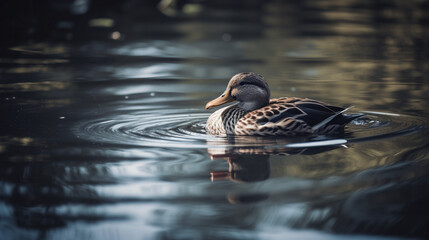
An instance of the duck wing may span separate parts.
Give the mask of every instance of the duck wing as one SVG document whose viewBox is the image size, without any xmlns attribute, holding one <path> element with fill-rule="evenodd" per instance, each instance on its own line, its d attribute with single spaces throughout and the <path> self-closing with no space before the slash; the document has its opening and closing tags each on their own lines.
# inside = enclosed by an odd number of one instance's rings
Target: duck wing
<svg viewBox="0 0 429 240">
<path fill-rule="evenodd" d="M 255 110 L 244 115 L 236 124 L 235 131 L 237 135 L 247 135 L 251 134 L 258 135 L 286 135 L 293 136 L 306 134 L 310 134 L 315 132 L 322 133 L 326 131 L 330 132 L 334 131 L 345 124 L 349 122 L 356 117 L 346 121 L 342 118 L 342 114 L 349 108 L 345 108 L 329 105 L 322 102 L 306 98 L 286 97 L 271 99 L 269 105 L 260 109 Z M 329 128 L 325 127 L 329 125 Z"/>
</svg>

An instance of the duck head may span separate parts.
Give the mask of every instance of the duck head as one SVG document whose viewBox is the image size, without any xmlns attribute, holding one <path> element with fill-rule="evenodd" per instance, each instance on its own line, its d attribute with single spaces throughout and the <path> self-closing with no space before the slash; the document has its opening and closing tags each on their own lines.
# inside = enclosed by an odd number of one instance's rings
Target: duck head
<svg viewBox="0 0 429 240">
<path fill-rule="evenodd" d="M 269 87 L 267 83 L 261 75 L 254 73 L 240 73 L 235 75 L 231 78 L 225 91 L 222 95 L 206 104 L 206 109 L 207 109 L 221 105 L 234 101 L 238 101 L 239 102 L 237 106 L 246 110 L 251 111 L 261 108 L 268 105 L 270 97 L 270 92 Z"/>
</svg>

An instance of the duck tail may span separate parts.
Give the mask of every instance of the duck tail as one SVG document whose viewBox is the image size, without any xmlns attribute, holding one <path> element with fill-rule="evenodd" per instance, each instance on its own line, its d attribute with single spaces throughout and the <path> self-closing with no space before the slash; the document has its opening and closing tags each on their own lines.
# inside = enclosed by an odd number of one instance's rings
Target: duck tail
<svg viewBox="0 0 429 240">
<path fill-rule="evenodd" d="M 360 113 L 356 114 L 346 114 L 338 115 L 329 123 L 332 124 L 337 124 L 342 126 L 347 124 L 354 120 L 355 119 L 365 115 L 366 114 Z"/>
<path fill-rule="evenodd" d="M 351 106 L 344 109 L 329 117 L 312 127 L 313 131 L 317 131 L 320 128 L 327 125 L 334 125 L 343 126 L 347 124 L 353 120 L 364 115 L 364 114 L 361 113 L 357 114 L 342 114 L 354 106 Z"/>
</svg>

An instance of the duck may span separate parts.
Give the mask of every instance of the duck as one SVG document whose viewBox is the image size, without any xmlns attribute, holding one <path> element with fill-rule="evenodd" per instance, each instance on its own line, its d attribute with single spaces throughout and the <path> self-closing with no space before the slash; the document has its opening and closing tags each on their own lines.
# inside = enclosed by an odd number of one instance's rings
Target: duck
<svg viewBox="0 0 429 240">
<path fill-rule="evenodd" d="M 270 99 L 271 94 L 269 86 L 263 76 L 252 72 L 243 72 L 235 75 L 230 79 L 225 91 L 220 96 L 206 104 L 205 108 L 209 109 L 232 102 L 236 102 L 235 104 L 221 108 L 212 113 L 208 119 L 205 127 L 208 134 L 214 135 L 241 136 L 251 135 L 266 136 L 287 136 L 330 135 L 344 131 L 344 126 L 364 114 L 344 114 L 351 107 L 341 107 L 332 105 L 319 101 L 307 98 L 293 97 L 283 97 Z"/>
</svg>

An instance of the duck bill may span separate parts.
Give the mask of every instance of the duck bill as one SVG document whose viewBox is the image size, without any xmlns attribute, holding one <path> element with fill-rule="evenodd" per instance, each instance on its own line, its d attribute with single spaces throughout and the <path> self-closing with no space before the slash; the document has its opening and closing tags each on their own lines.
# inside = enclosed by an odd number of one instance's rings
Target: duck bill
<svg viewBox="0 0 429 240">
<path fill-rule="evenodd" d="M 215 99 L 207 103 L 205 107 L 207 109 L 221 105 L 234 101 L 234 99 L 230 94 L 230 92 L 229 87 L 222 95 Z"/>
<path fill-rule="evenodd" d="M 231 178 L 231 173 L 226 171 L 214 171 L 210 173 L 211 177 L 211 181 L 213 182 L 215 181 L 226 180 L 230 180 Z"/>
</svg>

